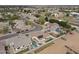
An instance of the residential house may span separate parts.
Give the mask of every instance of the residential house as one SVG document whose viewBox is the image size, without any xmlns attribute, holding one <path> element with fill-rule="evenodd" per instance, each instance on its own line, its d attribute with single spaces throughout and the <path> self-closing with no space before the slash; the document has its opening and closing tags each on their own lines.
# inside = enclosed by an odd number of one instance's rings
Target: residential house
<svg viewBox="0 0 79 59">
<path fill-rule="evenodd" d="M 46 24 L 45 22 L 45 26 L 44 31 L 47 32 L 54 34 L 56 36 L 60 34 L 61 30 L 60 26 L 56 23 L 51 23 L 47 22 Z"/>
<path fill-rule="evenodd" d="M 32 34 L 32 41 L 35 41 L 37 46 L 39 46 L 45 44 L 47 40 L 48 42 L 49 39 L 47 38 L 51 36 L 52 39 L 55 38 L 48 33 L 46 33 L 42 31 L 42 32 L 39 31 Z"/>
<path fill-rule="evenodd" d="M 15 20 L 14 23 L 15 23 L 14 27 L 16 31 L 22 31 L 27 29 L 31 29 L 31 26 L 30 25 L 26 25 L 24 21 L 25 20 Z"/>
<path fill-rule="evenodd" d="M 5 46 L 6 46 L 10 47 L 8 49 L 8 53 L 17 53 L 23 50 L 24 49 L 28 49 L 26 48 L 31 49 L 32 41 L 31 42 L 31 37 L 29 36 L 24 35 L 26 34 L 18 34 L 14 36 L 9 38 L 10 37 L 3 37 L 5 38 L 1 41 L 4 42 L 5 42 Z"/>
</svg>

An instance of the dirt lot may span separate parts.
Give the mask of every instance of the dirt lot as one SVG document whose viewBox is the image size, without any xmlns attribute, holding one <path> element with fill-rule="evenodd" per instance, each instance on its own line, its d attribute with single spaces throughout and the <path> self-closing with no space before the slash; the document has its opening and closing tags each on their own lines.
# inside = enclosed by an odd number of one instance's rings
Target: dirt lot
<svg viewBox="0 0 79 59">
<path fill-rule="evenodd" d="M 48 47 L 44 49 L 40 52 L 38 53 L 43 54 L 65 54 L 66 52 L 75 53 L 73 52 L 74 51 L 76 52 L 78 53 L 79 51 L 79 32 L 78 34 L 75 30 L 73 33 L 74 34 L 68 34 L 64 37 L 66 40 L 61 39 L 61 38 L 53 42 L 56 44 L 53 44 Z M 70 49 L 66 48 L 65 45 L 66 45 L 70 48 L 72 49 L 73 51 L 70 51 Z"/>
</svg>

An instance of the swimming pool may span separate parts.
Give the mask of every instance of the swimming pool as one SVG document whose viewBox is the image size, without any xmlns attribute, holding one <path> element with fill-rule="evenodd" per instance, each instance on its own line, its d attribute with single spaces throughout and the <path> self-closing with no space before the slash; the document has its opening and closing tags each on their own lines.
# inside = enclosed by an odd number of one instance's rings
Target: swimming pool
<svg viewBox="0 0 79 59">
<path fill-rule="evenodd" d="M 33 41 L 32 44 L 32 48 L 36 48 L 37 46 L 36 42 Z"/>
</svg>

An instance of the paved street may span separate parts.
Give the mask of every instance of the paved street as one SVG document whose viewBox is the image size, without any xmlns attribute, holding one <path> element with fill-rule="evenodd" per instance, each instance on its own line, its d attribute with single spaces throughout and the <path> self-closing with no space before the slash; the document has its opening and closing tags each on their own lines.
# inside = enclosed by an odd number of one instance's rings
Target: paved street
<svg viewBox="0 0 79 59">
<path fill-rule="evenodd" d="M 21 32 L 21 33 L 25 34 L 23 33 L 27 33 L 35 31 L 40 31 L 42 29 L 41 26 L 35 23 L 32 24 L 36 27 L 32 30 Z M 16 36 L 18 36 L 19 33 L 14 33 L 12 34 L 11 34 L 0 37 L 0 40 L 2 40 L 10 38 Z"/>
</svg>

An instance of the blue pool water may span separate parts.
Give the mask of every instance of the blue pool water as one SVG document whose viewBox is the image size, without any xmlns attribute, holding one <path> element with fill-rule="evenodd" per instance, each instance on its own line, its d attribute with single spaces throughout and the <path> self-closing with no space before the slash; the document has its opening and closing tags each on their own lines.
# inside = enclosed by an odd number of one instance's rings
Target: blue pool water
<svg viewBox="0 0 79 59">
<path fill-rule="evenodd" d="M 32 48 L 36 48 L 37 47 L 36 42 L 32 42 Z"/>
</svg>

